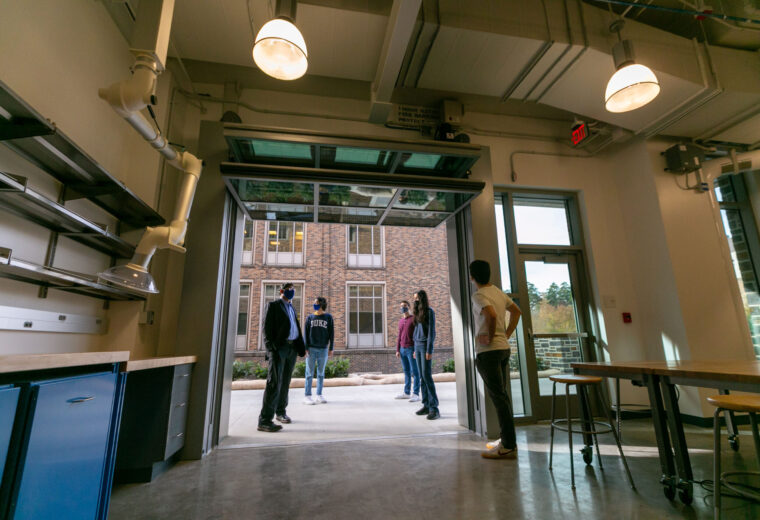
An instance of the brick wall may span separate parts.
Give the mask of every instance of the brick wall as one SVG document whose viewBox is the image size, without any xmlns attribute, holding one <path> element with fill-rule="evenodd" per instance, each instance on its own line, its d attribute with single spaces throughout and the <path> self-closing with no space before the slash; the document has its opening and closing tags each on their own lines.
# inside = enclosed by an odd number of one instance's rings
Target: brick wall
<svg viewBox="0 0 760 520">
<path fill-rule="evenodd" d="M 395 349 L 351 349 L 334 351 L 333 358 L 349 358 L 349 373 L 364 373 L 371 372 L 387 374 L 402 373 L 403 369 L 400 360 L 395 357 Z M 442 373 L 443 364 L 449 359 L 453 358 L 453 348 L 435 348 L 433 356 L 433 373 Z M 236 352 L 236 360 L 245 361 L 254 361 L 266 366 L 263 351 Z M 298 360 L 303 361 L 304 357 Z"/>
<path fill-rule="evenodd" d="M 411 300 L 414 292 L 420 289 L 426 290 L 437 319 L 437 331 L 436 348 L 451 349 L 453 344 L 445 228 L 430 229 L 420 228 L 383 227 L 385 265 L 381 268 L 349 268 L 347 257 L 347 226 L 339 224 L 306 224 L 304 243 L 304 266 L 272 266 L 264 263 L 268 241 L 267 222 L 259 221 L 254 224 L 253 264 L 241 266 L 241 281 L 251 283 L 248 319 L 248 351 L 260 350 L 260 323 L 262 319 L 262 288 L 265 281 L 290 281 L 304 284 L 303 316 L 312 312 L 312 300 L 320 295 L 328 299 L 328 310 L 334 318 L 336 349 L 345 349 L 347 344 L 347 312 L 346 295 L 348 282 L 375 282 L 384 286 L 385 345 L 380 347 L 390 349 L 390 357 L 394 360 L 400 300 Z M 349 354 L 352 358 L 352 366 L 363 367 L 362 371 L 384 372 L 394 361 L 386 361 L 389 356 L 374 353 L 376 349 L 364 352 L 372 362 L 360 360 L 362 350 L 351 347 Z M 236 356 L 246 357 L 248 353 L 237 351 Z"/>
</svg>

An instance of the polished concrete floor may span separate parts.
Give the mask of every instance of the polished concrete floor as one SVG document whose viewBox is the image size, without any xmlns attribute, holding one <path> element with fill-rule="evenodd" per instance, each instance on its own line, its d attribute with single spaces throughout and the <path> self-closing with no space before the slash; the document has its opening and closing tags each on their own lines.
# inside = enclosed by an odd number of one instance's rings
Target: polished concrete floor
<svg viewBox="0 0 760 520">
<path fill-rule="evenodd" d="M 367 439 L 388 436 L 404 436 L 463 431 L 457 419 L 456 384 L 452 382 L 436 383 L 441 419 L 430 421 L 413 413 L 421 407 L 421 403 L 411 403 L 407 400 L 395 400 L 395 396 L 403 390 L 403 385 L 376 385 L 333 387 L 325 388 L 323 393 L 328 403 L 309 406 L 303 403 L 304 389 L 290 388 L 287 413 L 294 421 L 275 434 L 256 431 L 262 402 L 263 390 L 238 390 L 231 393 L 229 435 L 222 442 L 222 447 L 257 447 L 271 445 L 291 445 L 304 443 Z"/>
<path fill-rule="evenodd" d="M 195 520 L 230 519 L 394 519 L 501 519 L 512 518 L 545 519 L 703 519 L 712 518 L 711 496 L 698 486 L 692 507 L 666 500 L 658 482 L 660 471 L 651 423 L 647 420 L 624 421 L 625 448 L 638 490 L 629 488 L 610 436 L 601 436 L 604 472 L 595 464 L 585 467 L 579 455 L 575 455 L 577 488 L 574 493 L 570 487 L 570 470 L 566 437 L 560 436 L 555 444 L 554 472 L 547 470 L 549 437 L 546 424 L 518 427 L 519 460 L 484 460 L 478 455 L 484 443 L 471 432 L 259 448 L 218 449 L 201 461 L 182 462 L 150 484 L 118 486 L 114 491 L 109 519 L 172 519 Z M 688 427 L 687 436 L 696 480 L 711 479 L 712 455 L 712 430 Z M 751 438 L 743 431 L 740 453 L 733 453 L 726 446 L 723 453 L 725 469 L 756 466 Z M 725 501 L 724 519 L 760 519 L 760 506 L 733 499 Z"/>
</svg>

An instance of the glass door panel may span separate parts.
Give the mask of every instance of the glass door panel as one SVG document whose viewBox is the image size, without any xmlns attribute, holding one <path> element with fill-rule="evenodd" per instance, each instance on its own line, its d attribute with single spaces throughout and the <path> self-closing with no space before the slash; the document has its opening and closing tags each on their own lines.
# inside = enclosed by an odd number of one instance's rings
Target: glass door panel
<svg viewBox="0 0 760 520">
<path fill-rule="evenodd" d="M 524 261 L 526 282 L 528 291 L 530 319 L 532 325 L 531 336 L 540 396 L 550 396 L 552 392 L 552 382 L 548 379 L 551 375 L 572 373 L 571 363 L 582 361 L 582 338 L 586 336 L 580 329 L 574 288 L 573 259 L 553 260 L 549 261 L 542 258 Z"/>
</svg>

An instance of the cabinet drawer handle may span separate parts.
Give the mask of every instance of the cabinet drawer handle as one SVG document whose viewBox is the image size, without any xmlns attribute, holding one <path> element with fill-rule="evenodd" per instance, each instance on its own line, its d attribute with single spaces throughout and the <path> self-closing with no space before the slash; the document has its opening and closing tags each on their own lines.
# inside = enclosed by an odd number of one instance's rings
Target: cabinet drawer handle
<svg viewBox="0 0 760 520">
<path fill-rule="evenodd" d="M 189 374 L 182 374 L 178 376 L 177 377 L 183 378 L 188 377 L 191 375 Z"/>
<path fill-rule="evenodd" d="M 179 408 L 180 407 L 185 407 L 187 403 L 185 402 L 181 402 L 183 403 L 176 404 L 175 407 Z"/>
<path fill-rule="evenodd" d="M 68 403 L 75 404 L 83 403 L 84 402 L 94 400 L 95 398 L 94 396 L 91 396 L 87 397 L 77 397 L 67 400 Z"/>
<path fill-rule="evenodd" d="M 173 436 L 176 438 L 180 438 L 184 436 L 184 432 L 181 432 L 175 435 Z"/>
</svg>

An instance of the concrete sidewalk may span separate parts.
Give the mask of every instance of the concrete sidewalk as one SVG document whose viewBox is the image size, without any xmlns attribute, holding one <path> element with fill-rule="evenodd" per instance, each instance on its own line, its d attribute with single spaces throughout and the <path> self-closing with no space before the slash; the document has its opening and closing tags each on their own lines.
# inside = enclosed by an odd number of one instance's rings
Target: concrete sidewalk
<svg viewBox="0 0 760 520">
<path fill-rule="evenodd" d="M 459 426 L 457 418 L 456 386 L 454 382 L 436 383 L 441 418 L 430 422 L 423 416 L 418 416 L 413 413 L 420 408 L 421 403 L 411 403 L 407 400 L 397 400 L 393 397 L 402 391 L 403 386 L 399 384 L 333 387 L 324 389 L 323 394 L 329 403 L 314 405 L 303 404 L 304 387 L 290 389 L 287 412 L 294 422 L 283 426 L 283 430 L 275 433 L 257 432 L 258 416 L 262 402 L 263 390 L 240 390 L 231 393 L 229 436 L 221 441 L 220 448 L 233 448 L 304 444 L 389 437 L 410 437 L 419 435 L 444 434 L 466 432 L 466 428 Z"/>
</svg>

